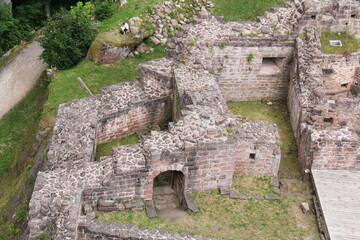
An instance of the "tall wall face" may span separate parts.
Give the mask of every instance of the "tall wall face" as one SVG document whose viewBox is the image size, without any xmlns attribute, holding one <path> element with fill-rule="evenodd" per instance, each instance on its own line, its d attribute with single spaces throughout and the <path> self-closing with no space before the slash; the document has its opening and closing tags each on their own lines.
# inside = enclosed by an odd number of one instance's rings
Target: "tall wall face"
<svg viewBox="0 0 360 240">
<path fill-rule="evenodd" d="M 217 79 L 225 100 L 242 101 L 258 101 L 264 99 L 276 100 L 285 99 L 287 93 L 290 74 L 289 70 L 291 65 L 293 52 L 294 48 L 285 43 L 283 47 L 279 46 L 269 47 L 256 47 L 246 46 L 242 47 L 228 46 L 222 49 L 216 47 L 215 50 L 212 64 L 212 68 L 218 70 Z"/>
<path fill-rule="evenodd" d="M 147 101 L 134 104 L 129 107 L 109 116 L 105 117 L 99 121 L 97 128 L 97 144 L 99 144 L 123 137 L 142 129 L 149 124 L 159 124 L 171 119 L 172 102 L 170 97 L 164 97 L 148 102 Z"/>
</svg>

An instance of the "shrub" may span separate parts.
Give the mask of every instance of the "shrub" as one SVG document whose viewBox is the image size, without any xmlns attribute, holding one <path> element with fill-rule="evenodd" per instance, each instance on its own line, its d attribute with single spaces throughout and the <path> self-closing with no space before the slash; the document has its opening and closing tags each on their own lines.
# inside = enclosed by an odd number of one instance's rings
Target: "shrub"
<svg viewBox="0 0 360 240">
<path fill-rule="evenodd" d="M 94 14 L 96 19 L 100 21 L 102 21 L 112 16 L 114 13 L 116 9 L 116 4 L 110 0 L 96 0 L 94 4 Z"/>
<path fill-rule="evenodd" d="M 44 10 L 44 2 L 42 1 L 37 1 L 31 0 L 33 1 L 29 1 L 25 4 L 20 5 L 16 7 L 14 13 L 14 17 L 19 20 L 20 24 L 19 26 L 23 29 L 24 32 L 31 32 L 32 30 L 36 30 L 43 26 L 44 26 L 45 23 L 47 18 L 45 13 Z"/>
<path fill-rule="evenodd" d="M 13 18 L 10 12 L 11 10 L 11 3 L 7 4 L 8 3 L 3 3 L 3 6 L 0 6 L 0 55 L 12 48 L 12 47 L 20 42 L 20 31 L 18 25 L 19 21 L 17 19 Z"/>
<path fill-rule="evenodd" d="M 70 11 L 66 11 L 65 9 L 61 9 L 59 13 L 55 14 L 53 20 L 48 22 L 47 27 L 47 31 L 45 31 L 43 38 L 39 39 L 39 41 L 44 50 L 40 57 L 48 64 L 56 67 L 61 70 L 68 69 L 74 66 L 82 60 L 86 55 L 87 51 L 91 44 L 94 38 L 94 32 L 90 28 L 90 11 L 91 3 L 87 2 L 84 6 L 83 2 L 78 2 L 76 7 L 72 7 Z"/>
</svg>

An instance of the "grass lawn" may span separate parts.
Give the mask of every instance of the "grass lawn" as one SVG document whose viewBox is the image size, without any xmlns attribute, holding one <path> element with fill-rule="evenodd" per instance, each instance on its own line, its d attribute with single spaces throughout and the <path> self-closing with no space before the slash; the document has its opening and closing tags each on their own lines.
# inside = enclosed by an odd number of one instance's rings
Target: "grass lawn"
<svg viewBox="0 0 360 240">
<path fill-rule="evenodd" d="M 273 102 L 273 105 L 270 106 L 266 104 L 258 102 L 229 102 L 228 106 L 231 112 L 237 115 L 239 115 L 245 118 L 247 117 L 251 120 L 256 120 L 265 121 L 277 124 L 278 129 L 280 137 L 281 159 L 279 174 L 279 178 L 295 178 L 299 179 L 301 177 L 299 169 L 300 167 L 298 161 L 297 149 L 294 136 L 291 125 L 289 113 L 285 102 Z"/>
<path fill-rule="evenodd" d="M 304 196 L 283 197 L 281 201 L 271 200 L 237 200 L 231 199 L 227 196 L 220 195 L 218 191 L 214 190 L 193 194 L 195 200 L 199 207 L 200 212 L 196 214 L 190 214 L 189 217 L 182 218 L 162 219 L 158 218 L 152 219 L 148 218 L 145 211 L 139 212 L 126 211 L 122 212 L 96 213 L 99 220 L 136 225 L 153 228 L 166 230 L 193 235 L 200 235 L 222 239 L 319 239 L 315 216 L 314 214 L 307 215 L 302 213 L 299 206 L 301 202 L 310 200 L 304 200 Z M 251 177 L 233 176 L 236 178 L 241 179 L 245 182 L 258 182 L 259 179 L 251 179 Z M 270 185 L 261 185 L 257 190 L 271 191 Z M 247 188 L 243 183 L 240 187 L 234 180 L 234 188 Z M 253 189 L 253 184 L 248 190 Z M 264 182 L 265 178 L 259 182 Z"/>
<path fill-rule="evenodd" d="M 127 58 L 110 64 L 98 66 L 94 64 L 89 60 L 85 60 L 78 64 L 76 67 L 69 70 L 58 71 L 52 79 L 48 88 L 49 90 L 49 97 L 45 104 L 43 114 L 43 118 L 45 121 L 46 126 L 40 126 L 43 128 L 50 126 L 54 124 L 57 111 L 59 104 L 82 98 L 89 96 L 87 92 L 81 87 L 77 80 L 77 77 L 81 77 L 91 91 L 95 94 L 97 94 L 101 88 L 121 82 L 129 81 L 137 77 L 137 70 L 138 64 L 154 59 L 163 57 L 166 55 L 163 47 L 156 46 L 153 53 L 144 53 L 140 54 L 134 58 Z"/>
<path fill-rule="evenodd" d="M 29 181 L 34 182 L 34 179 L 29 179 L 27 174 L 32 164 L 32 160 L 31 156 L 32 150 L 32 146 L 38 126 L 43 106 L 47 96 L 47 91 L 48 81 L 46 81 L 46 77 L 44 73 L 39 79 L 35 85 L 21 101 L 0 119 L 0 239 L 10 239 L 7 232 L 7 223 L 10 219 L 6 217 L 5 213 L 9 203 L 15 195 L 21 185 L 25 181 Z M 13 208 L 16 206 L 11 206 L 9 207 Z"/>
<path fill-rule="evenodd" d="M 279 6 L 283 6 L 286 0 L 214 0 L 215 5 L 214 12 L 214 16 L 224 16 L 226 21 L 255 21 L 257 16 L 261 16 L 264 15 L 265 11 L 269 11 L 272 7 Z"/>
<path fill-rule="evenodd" d="M 138 143 L 139 139 L 137 135 L 138 134 L 132 134 L 132 135 L 118 139 L 108 142 L 100 144 L 97 146 L 96 151 L 95 161 L 100 161 L 100 157 L 105 156 L 111 156 L 112 149 L 113 147 L 117 147 L 123 145 L 130 145 Z"/>
<path fill-rule="evenodd" d="M 357 52 L 360 48 L 359 40 L 355 38 L 355 35 L 351 34 L 350 34 L 348 30 L 344 30 L 346 31 L 339 31 L 335 32 L 323 31 L 321 37 L 321 49 L 322 53 L 327 54 L 340 54 L 344 56 L 347 56 L 354 52 Z M 330 46 L 330 44 L 329 40 L 341 40 L 343 46 Z"/>
</svg>

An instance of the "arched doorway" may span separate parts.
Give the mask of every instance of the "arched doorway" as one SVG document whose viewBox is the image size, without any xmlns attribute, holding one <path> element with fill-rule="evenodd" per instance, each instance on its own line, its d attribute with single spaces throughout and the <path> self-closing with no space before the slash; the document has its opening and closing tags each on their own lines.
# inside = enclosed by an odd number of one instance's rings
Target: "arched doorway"
<svg viewBox="0 0 360 240">
<path fill-rule="evenodd" d="M 183 209 L 184 201 L 185 175 L 180 171 L 167 171 L 161 173 L 154 178 L 153 185 L 153 199 L 156 210 L 159 217 L 166 218 L 188 216 L 187 212 Z"/>
</svg>

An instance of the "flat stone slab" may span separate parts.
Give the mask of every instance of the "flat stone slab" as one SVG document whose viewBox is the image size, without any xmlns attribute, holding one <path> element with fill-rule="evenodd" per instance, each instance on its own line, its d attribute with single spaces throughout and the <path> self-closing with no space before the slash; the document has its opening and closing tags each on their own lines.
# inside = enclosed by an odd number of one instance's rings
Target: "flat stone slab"
<svg viewBox="0 0 360 240">
<path fill-rule="evenodd" d="M 149 218 L 154 218 L 158 217 L 157 214 L 154 204 L 155 203 L 151 200 L 146 200 L 145 202 L 145 206 L 147 214 Z"/>
<path fill-rule="evenodd" d="M 251 198 L 252 197 L 249 197 L 241 193 L 238 193 L 235 189 L 231 189 L 230 194 L 230 198 L 235 199 L 243 200 L 247 200 Z"/>
<path fill-rule="evenodd" d="M 182 210 L 178 208 L 173 208 L 175 209 L 166 209 L 158 210 L 157 213 L 158 217 L 161 218 L 174 218 L 187 217 L 190 215 L 187 212 L 187 211 Z"/>
<path fill-rule="evenodd" d="M 189 210 L 194 213 L 198 213 L 199 211 L 198 207 L 192 196 L 192 193 L 190 192 L 186 192 L 184 193 L 186 204 Z"/>
<path fill-rule="evenodd" d="M 140 210 L 140 209 L 142 210 L 144 205 L 143 201 L 140 199 L 136 199 L 129 201 L 125 202 L 125 208 L 127 209 L 136 210 Z"/>
<path fill-rule="evenodd" d="M 266 194 L 265 197 L 267 200 L 280 200 L 280 196 L 276 194 L 270 193 L 268 194 Z"/>
<path fill-rule="evenodd" d="M 228 186 L 224 186 L 220 187 L 220 194 L 223 195 L 229 195 L 230 193 L 230 187 Z"/>
</svg>

